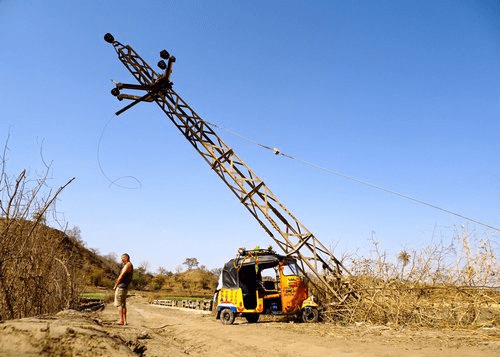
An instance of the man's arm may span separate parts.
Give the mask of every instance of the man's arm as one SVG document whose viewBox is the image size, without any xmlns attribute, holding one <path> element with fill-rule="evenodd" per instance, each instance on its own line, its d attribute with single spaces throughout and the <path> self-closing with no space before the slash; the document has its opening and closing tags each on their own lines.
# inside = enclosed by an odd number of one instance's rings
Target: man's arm
<svg viewBox="0 0 500 357">
<path fill-rule="evenodd" d="M 127 262 L 124 267 L 123 267 L 119 276 L 117 279 L 113 289 L 116 289 L 117 286 L 121 281 L 124 275 L 131 270 L 131 266 L 130 262 Z"/>
</svg>

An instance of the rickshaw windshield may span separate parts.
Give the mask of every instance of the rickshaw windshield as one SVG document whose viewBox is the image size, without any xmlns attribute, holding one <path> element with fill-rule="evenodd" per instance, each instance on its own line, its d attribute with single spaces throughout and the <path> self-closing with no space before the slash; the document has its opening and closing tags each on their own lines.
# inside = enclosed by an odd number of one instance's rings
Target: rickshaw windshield
<svg viewBox="0 0 500 357">
<path fill-rule="evenodd" d="M 287 276 L 298 276 L 299 274 L 299 270 L 297 264 L 292 260 L 286 260 L 285 264 L 283 266 L 283 274 Z"/>
</svg>

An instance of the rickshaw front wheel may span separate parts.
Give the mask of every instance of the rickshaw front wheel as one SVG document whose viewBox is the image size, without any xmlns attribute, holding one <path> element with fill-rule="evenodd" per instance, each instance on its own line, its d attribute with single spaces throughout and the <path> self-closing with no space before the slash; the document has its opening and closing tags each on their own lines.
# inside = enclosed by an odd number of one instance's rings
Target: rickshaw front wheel
<svg viewBox="0 0 500 357">
<path fill-rule="evenodd" d="M 302 310 L 302 321 L 306 323 L 314 323 L 318 321 L 319 315 L 318 309 L 314 307 L 308 306 Z"/>
</svg>

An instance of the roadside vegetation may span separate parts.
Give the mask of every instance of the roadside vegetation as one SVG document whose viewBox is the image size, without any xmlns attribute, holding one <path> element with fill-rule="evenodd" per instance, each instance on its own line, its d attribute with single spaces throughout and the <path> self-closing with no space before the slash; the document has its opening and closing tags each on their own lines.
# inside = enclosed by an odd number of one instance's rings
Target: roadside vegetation
<svg viewBox="0 0 500 357">
<path fill-rule="evenodd" d="M 449 244 L 440 243 L 427 246 L 421 249 L 404 249 L 392 257 L 381 249 L 378 242 L 373 241 L 373 256 L 368 258 L 354 256 L 345 259 L 345 264 L 353 275 L 348 280 L 359 298 L 352 296 L 340 305 L 326 305 L 325 319 L 343 324 L 365 323 L 401 326 L 444 327 L 489 327 L 500 326 L 500 270 L 491 239 L 474 236 L 463 226 L 454 235 Z"/>
<path fill-rule="evenodd" d="M 191 266 L 181 272 L 179 268 L 176 273 L 168 271 L 163 268 L 159 268 L 156 274 L 151 273 L 146 270 L 147 263 L 143 263 L 134 269 L 134 276 L 130 288 L 131 291 L 141 292 L 146 294 L 150 300 L 163 299 L 167 298 L 171 300 L 181 300 L 212 299 L 216 287 L 219 274 L 219 269 L 209 271 L 206 267 Z M 84 286 L 85 292 L 82 296 L 87 297 L 103 296 L 100 298 L 108 302 L 113 301 L 113 289 L 112 291 L 113 281 L 108 284 L 107 280 L 102 280 L 103 284 L 87 284 Z"/>
<path fill-rule="evenodd" d="M 381 325 L 435 327 L 500 327 L 500 271 L 493 241 L 486 237 L 478 237 L 464 226 L 456 231 L 448 244 L 440 242 L 420 249 L 405 249 L 391 255 L 385 252 L 374 239 L 371 257 L 345 256 L 342 261 L 352 274 L 345 276 L 350 288 L 342 284 L 338 286 L 343 295 L 350 296 L 340 303 L 328 296 L 320 296 L 323 308 L 322 315 L 324 321 L 345 325 L 363 323 Z M 103 256 L 95 249 L 87 249 L 78 226 L 68 229 L 66 225 L 59 224 L 59 229 L 49 227 L 47 221 L 59 223 L 54 202 L 73 179 L 56 189 L 49 187 L 50 166 L 45 165 L 45 172 L 31 177 L 25 169 L 16 175 L 8 175 L 6 165 L 7 144 L 0 163 L 0 319 L 14 319 L 43 314 L 51 314 L 67 308 L 78 308 L 81 298 L 112 301 L 113 294 L 112 287 L 120 269 L 117 255 L 113 253 Z M 212 298 L 217 284 L 220 269 L 209 270 L 193 257 L 188 257 L 174 273 L 160 267 L 156 273 L 149 272 L 147 261 L 135 267 L 131 289 L 147 293 L 150 299 L 175 299 Z"/>
</svg>

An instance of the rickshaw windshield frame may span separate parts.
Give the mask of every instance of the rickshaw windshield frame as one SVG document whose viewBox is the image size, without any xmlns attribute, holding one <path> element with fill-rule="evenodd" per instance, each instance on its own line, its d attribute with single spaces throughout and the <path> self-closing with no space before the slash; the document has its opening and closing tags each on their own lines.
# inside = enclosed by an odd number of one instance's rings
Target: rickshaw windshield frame
<svg viewBox="0 0 500 357">
<path fill-rule="evenodd" d="M 300 272 L 300 271 L 295 261 L 291 259 L 287 259 L 283 265 L 283 275 L 288 276 L 299 276 Z"/>
</svg>

